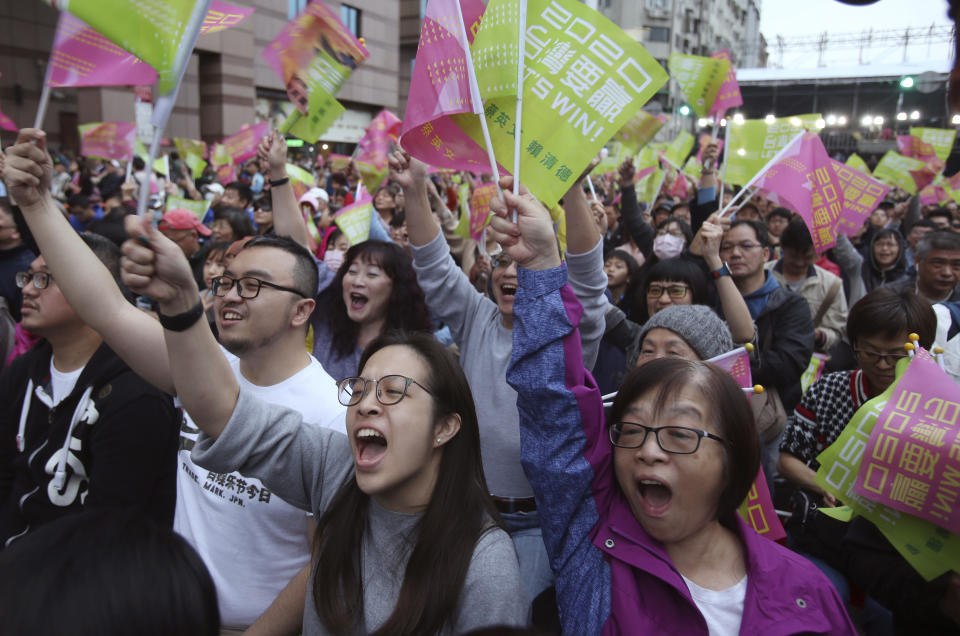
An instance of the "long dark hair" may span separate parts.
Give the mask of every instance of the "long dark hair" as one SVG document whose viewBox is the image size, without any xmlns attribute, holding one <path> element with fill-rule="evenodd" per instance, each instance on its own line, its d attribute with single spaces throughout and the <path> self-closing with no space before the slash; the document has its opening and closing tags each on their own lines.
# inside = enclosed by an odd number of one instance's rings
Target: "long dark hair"
<svg viewBox="0 0 960 636">
<path fill-rule="evenodd" d="M 375 635 L 405 635 L 438 633 L 448 621 L 456 608 L 476 544 L 483 534 L 501 523 L 488 491 L 482 467 L 477 416 L 470 388 L 462 369 L 449 351 L 428 334 L 392 331 L 380 336 L 368 345 L 359 361 L 358 374 L 374 353 L 388 346 L 404 346 L 414 350 L 430 369 L 425 382 L 432 392 L 434 421 L 452 414 L 460 415 L 460 431 L 444 445 L 435 487 L 426 510 L 418 525 L 417 539 L 407 565 L 394 611 Z M 369 496 L 362 492 L 354 479 L 344 484 L 318 523 L 314 541 L 314 553 L 319 561 L 313 576 L 313 601 L 318 615 L 328 630 L 334 633 L 352 632 L 363 611 L 363 592 L 360 558 L 363 538 L 368 524 Z"/>
<path fill-rule="evenodd" d="M 326 313 L 333 334 L 332 345 L 335 353 L 341 357 L 351 354 L 356 347 L 360 325 L 349 318 L 343 298 L 343 280 L 353 262 L 358 258 L 363 262 L 378 265 L 393 282 L 392 289 L 388 304 L 386 330 L 394 329 L 408 331 L 432 331 L 432 325 L 424 294 L 417 282 L 411 259 L 403 249 L 396 244 L 381 241 L 369 240 L 350 247 L 345 256 L 324 304 L 333 308 Z"/>
</svg>

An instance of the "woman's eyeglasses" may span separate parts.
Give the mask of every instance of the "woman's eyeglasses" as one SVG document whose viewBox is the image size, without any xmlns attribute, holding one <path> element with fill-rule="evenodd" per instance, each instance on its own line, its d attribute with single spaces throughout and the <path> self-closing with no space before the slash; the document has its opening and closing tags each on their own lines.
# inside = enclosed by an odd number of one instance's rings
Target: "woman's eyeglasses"
<svg viewBox="0 0 960 636">
<path fill-rule="evenodd" d="M 685 297 L 689 290 L 689 286 L 677 284 L 665 285 L 657 284 L 653 284 L 649 286 L 647 293 L 648 298 L 660 298 L 665 291 L 671 299 L 680 299 Z"/>
</svg>

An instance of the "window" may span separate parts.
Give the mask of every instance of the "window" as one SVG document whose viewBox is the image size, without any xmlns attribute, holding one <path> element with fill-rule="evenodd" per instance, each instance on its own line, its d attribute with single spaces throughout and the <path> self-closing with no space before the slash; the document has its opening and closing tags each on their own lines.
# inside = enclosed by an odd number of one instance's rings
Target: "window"
<svg viewBox="0 0 960 636">
<path fill-rule="evenodd" d="M 647 41 L 655 42 L 670 42 L 670 29 L 666 27 L 650 27 L 648 33 Z"/>
<path fill-rule="evenodd" d="M 288 19 L 292 19 L 304 10 L 309 0 L 287 0 L 288 4 Z"/>
<path fill-rule="evenodd" d="M 343 4 L 341 7 L 341 20 L 348 29 L 357 37 L 361 36 L 360 30 L 361 26 L 361 12 L 359 9 Z"/>
</svg>

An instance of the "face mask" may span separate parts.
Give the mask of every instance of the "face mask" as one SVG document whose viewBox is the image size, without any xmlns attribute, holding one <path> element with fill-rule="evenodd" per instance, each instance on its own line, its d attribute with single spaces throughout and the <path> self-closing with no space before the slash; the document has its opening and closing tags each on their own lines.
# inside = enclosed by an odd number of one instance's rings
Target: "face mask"
<svg viewBox="0 0 960 636">
<path fill-rule="evenodd" d="M 330 269 L 334 271 L 338 270 L 344 259 L 345 251 L 333 249 L 327 249 L 324 253 L 323 261 Z"/>
<path fill-rule="evenodd" d="M 656 237 L 653 244 L 653 252 L 660 260 L 664 260 L 678 256 L 681 254 L 685 245 L 685 239 L 682 237 L 678 237 L 668 233 Z"/>
</svg>

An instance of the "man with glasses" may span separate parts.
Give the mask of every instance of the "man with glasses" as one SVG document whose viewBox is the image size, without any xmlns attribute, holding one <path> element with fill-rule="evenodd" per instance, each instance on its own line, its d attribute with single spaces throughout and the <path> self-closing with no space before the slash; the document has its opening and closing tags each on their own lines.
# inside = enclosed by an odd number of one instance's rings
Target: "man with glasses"
<svg viewBox="0 0 960 636">
<path fill-rule="evenodd" d="M 344 409 L 337 400 L 335 382 L 303 346 L 319 280 L 315 260 L 307 250 L 286 237 L 266 236 L 251 239 L 216 282 L 214 310 L 223 350 L 241 386 L 266 401 L 300 411 L 306 426 L 322 426 L 344 431 Z M 250 625 L 309 562 L 311 526 L 305 514 L 272 494 L 260 481 L 236 473 L 218 474 L 196 466 L 189 453 L 199 432 L 187 417 L 181 425 L 175 530 L 187 539 L 203 559 L 217 587 L 222 625 L 240 630 Z M 47 266 L 76 312 L 140 375 L 168 394 L 174 390 L 161 324 L 128 303 L 116 288 L 108 285 L 110 275 L 85 247 L 52 204 L 47 185 L 51 168 L 42 131 L 22 130 L 17 145 L 9 147 L 2 175 L 22 206 L 24 214 L 41 249 L 48 253 Z M 203 317 L 199 297 L 193 311 L 177 316 L 159 316 L 164 326 L 173 329 Z M 147 236 L 163 237 L 151 227 Z M 127 223 L 136 224 L 141 221 L 129 216 Z"/>
<path fill-rule="evenodd" d="M 41 255 L 15 277 L 24 297 L 22 325 L 43 339 L 12 363 L 0 380 L 0 550 L 44 524 L 88 508 L 124 507 L 136 509 L 162 525 L 172 526 L 176 493 L 176 454 L 180 418 L 170 398 L 137 376 L 73 310 Z M 120 249 L 103 236 L 86 233 L 79 237 L 67 226 L 64 233 L 87 245 L 92 255 L 108 272 L 104 283 L 118 290 Z"/>
<path fill-rule="evenodd" d="M 5 301 L 14 322 L 20 322 L 21 291 L 15 283 L 14 277 L 17 272 L 25 271 L 36 255 L 24 243 L 16 225 L 12 207 L 7 198 L 0 198 L 0 295 Z"/>
<path fill-rule="evenodd" d="M 719 254 L 725 265 L 711 273 L 715 277 L 730 275 L 740 292 L 756 325 L 754 344 L 756 348 L 751 357 L 751 370 L 753 381 L 769 388 L 776 388 L 785 413 L 790 413 L 800 400 L 801 392 L 800 379 L 809 362 L 814 349 L 814 329 L 809 307 L 803 297 L 781 285 L 764 267 L 770 255 L 766 225 L 757 221 L 742 220 L 733 222 L 722 238 Z M 780 421 L 766 422 L 770 427 L 762 432 L 762 462 L 769 483 L 775 476 L 779 442 L 785 422 L 781 416 Z"/>
</svg>

